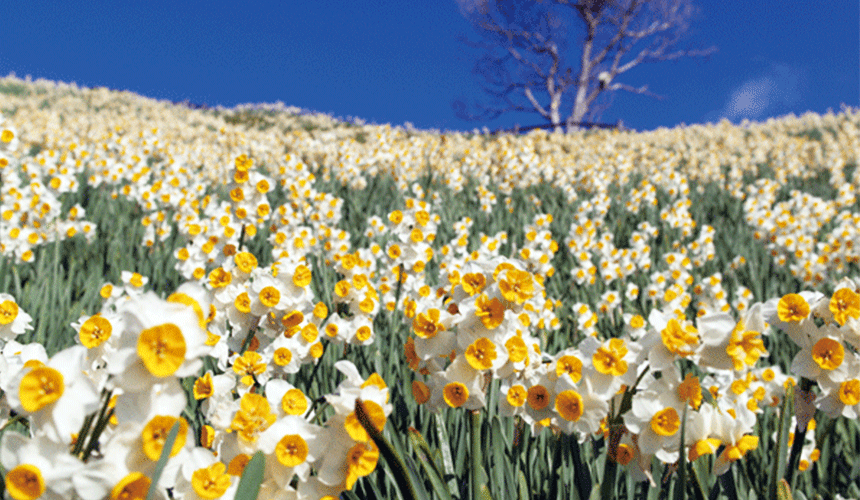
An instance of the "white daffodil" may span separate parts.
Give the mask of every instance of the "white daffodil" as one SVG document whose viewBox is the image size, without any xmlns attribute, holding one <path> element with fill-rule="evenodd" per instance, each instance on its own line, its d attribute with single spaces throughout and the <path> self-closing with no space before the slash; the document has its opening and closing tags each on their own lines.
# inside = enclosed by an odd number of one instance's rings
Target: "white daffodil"
<svg viewBox="0 0 860 500">
<path fill-rule="evenodd" d="M 12 295 L 5 293 L 0 293 L 0 341 L 8 341 L 23 333 L 27 330 L 33 329 L 31 324 L 32 320 L 31 316 L 20 308 Z"/>
<path fill-rule="evenodd" d="M 202 365 L 202 357 L 211 350 L 206 344 L 207 335 L 200 327 L 198 318 L 193 309 L 183 304 L 165 301 L 149 292 L 136 297 L 132 297 L 122 305 L 120 312 L 123 318 L 124 329 L 116 352 L 109 356 L 108 372 L 115 377 L 116 385 L 128 392 L 148 391 L 151 387 L 170 377 L 185 377 L 196 373 Z"/>
<path fill-rule="evenodd" d="M 577 438 L 581 442 L 588 436 L 599 431 L 601 427 L 601 421 L 608 415 L 609 405 L 605 396 L 592 390 L 591 383 L 588 379 L 584 379 L 581 383 L 577 384 L 569 377 L 559 377 L 555 390 L 554 410 L 557 414 L 552 421 L 553 425 L 567 434 L 577 433 Z"/>
<path fill-rule="evenodd" d="M 179 474 L 172 492 L 172 497 L 178 500 L 202 500 L 229 499 L 234 498 L 239 482 L 238 478 L 227 473 L 227 467 L 211 450 L 200 447 L 194 447 L 188 454 L 185 461 L 181 464 Z"/>
<path fill-rule="evenodd" d="M 67 446 L 43 436 L 37 436 L 31 439 L 15 432 L 6 431 L 3 435 L 0 445 L 0 463 L 5 471 L 5 487 L 8 494 L 16 500 L 33 500 L 37 499 L 60 500 L 71 498 L 73 490 L 72 478 L 83 468 L 83 462 L 69 454 Z"/>
<path fill-rule="evenodd" d="M 29 415 L 32 426 L 36 434 L 43 434 L 53 441 L 67 444 L 71 443 L 75 433 L 79 431 L 87 414 L 95 412 L 99 405 L 99 396 L 92 382 L 84 375 L 86 350 L 83 346 L 73 346 L 57 353 L 46 364 L 36 363 L 28 363 L 12 378 L 4 389 L 11 408 L 17 412 Z"/>
<path fill-rule="evenodd" d="M 259 436 L 258 443 L 259 449 L 266 453 L 266 477 L 272 478 L 282 487 L 289 485 L 294 475 L 298 475 L 300 481 L 306 481 L 311 471 L 311 465 L 321 456 L 326 453 L 327 443 L 318 439 L 322 432 L 322 427 L 311 424 L 299 416 L 288 415 L 276 421 Z"/>
</svg>

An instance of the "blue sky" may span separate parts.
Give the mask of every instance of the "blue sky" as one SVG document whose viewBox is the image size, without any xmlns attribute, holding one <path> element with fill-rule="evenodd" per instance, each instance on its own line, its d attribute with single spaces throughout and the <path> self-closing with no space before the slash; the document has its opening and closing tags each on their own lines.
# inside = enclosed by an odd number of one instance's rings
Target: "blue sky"
<svg viewBox="0 0 860 500">
<path fill-rule="evenodd" d="M 465 130 L 486 126 L 490 129 L 544 123 L 537 114 L 507 114 L 486 123 L 458 120 L 450 104 L 458 97 L 482 97 L 472 67 L 479 53 L 456 40 L 461 34 L 478 39 L 455 0 L 293 1 L 204 2 L 180 1 L 32 1 L 4 2 L 0 19 L 0 75 L 14 74 L 126 90 L 161 99 L 230 106 L 241 103 L 277 101 L 342 117 L 357 116 L 371 123 L 411 124 L 422 129 Z M 620 117 L 627 126 L 642 130 L 719 120 L 764 119 L 789 113 L 838 111 L 841 104 L 860 106 L 860 6 L 856 0 L 813 2 L 696 0 L 699 12 L 685 41 L 703 47 L 715 45 L 719 51 L 705 60 L 694 59 L 640 66 L 617 80 L 637 87 L 646 84 L 664 100 L 618 92 L 600 121 L 615 123 Z"/>
</svg>

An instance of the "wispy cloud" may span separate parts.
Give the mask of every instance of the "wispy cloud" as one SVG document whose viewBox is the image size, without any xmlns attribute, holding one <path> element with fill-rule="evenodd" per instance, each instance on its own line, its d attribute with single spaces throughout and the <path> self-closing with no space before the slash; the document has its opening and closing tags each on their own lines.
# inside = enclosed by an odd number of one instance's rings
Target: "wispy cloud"
<svg viewBox="0 0 860 500">
<path fill-rule="evenodd" d="M 486 12 L 487 8 L 487 0 L 456 0 L 462 15 L 468 19 L 475 13 L 479 13 L 480 14 Z"/>
<path fill-rule="evenodd" d="M 783 64 L 772 64 L 765 72 L 748 79 L 737 86 L 731 91 L 722 109 L 708 113 L 705 117 L 705 121 L 718 121 L 725 118 L 733 122 L 737 122 L 744 119 L 763 119 L 780 114 L 788 113 L 801 99 L 806 78 L 805 71 Z"/>
</svg>

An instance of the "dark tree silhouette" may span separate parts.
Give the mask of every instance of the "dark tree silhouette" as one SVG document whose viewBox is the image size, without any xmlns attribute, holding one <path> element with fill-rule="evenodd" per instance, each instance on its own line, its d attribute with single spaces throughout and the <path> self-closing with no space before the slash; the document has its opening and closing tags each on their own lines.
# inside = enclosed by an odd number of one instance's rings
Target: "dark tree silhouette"
<svg viewBox="0 0 860 500">
<path fill-rule="evenodd" d="M 701 49 L 675 48 L 688 28 L 695 9 L 688 0 L 458 0 L 462 11 L 483 40 L 475 42 L 463 37 L 463 43 L 484 50 L 473 69 L 490 101 L 468 104 L 461 99 L 454 102 L 453 107 L 458 117 L 469 120 L 489 120 L 511 111 L 533 112 L 540 115 L 558 131 L 564 126 L 569 130 L 586 120 L 594 120 L 610 105 L 615 91 L 624 91 L 661 98 L 646 86 L 635 87 L 617 80 L 620 76 L 641 64 L 667 61 L 685 57 L 706 56 L 716 51 L 715 47 Z"/>
</svg>

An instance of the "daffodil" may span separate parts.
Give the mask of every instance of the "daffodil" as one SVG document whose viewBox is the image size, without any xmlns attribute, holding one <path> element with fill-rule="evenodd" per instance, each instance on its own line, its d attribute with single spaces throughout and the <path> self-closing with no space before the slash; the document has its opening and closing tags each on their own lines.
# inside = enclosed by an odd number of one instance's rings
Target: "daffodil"
<svg viewBox="0 0 860 500">
<path fill-rule="evenodd" d="M 34 432 L 45 435 L 54 441 L 67 444 L 71 442 L 75 433 L 79 431 L 87 414 L 94 412 L 98 409 L 99 396 L 92 382 L 84 375 L 86 354 L 86 349 L 81 346 L 73 346 L 57 353 L 47 363 L 31 362 L 25 365 L 8 383 L 4 388 L 11 408 L 17 412 L 29 415 Z"/>
<path fill-rule="evenodd" d="M 312 466 L 316 460 L 326 452 L 326 443 L 318 439 L 322 432 L 322 427 L 309 423 L 299 416 L 287 415 L 280 419 L 262 433 L 259 438 L 259 447 L 266 455 L 266 476 L 272 478 L 281 488 L 289 485 L 294 475 L 298 475 L 300 481 L 306 481 L 310 474 Z"/>
<path fill-rule="evenodd" d="M 186 459 L 182 464 L 172 494 L 187 500 L 209 500 L 234 498 L 239 482 L 235 477 L 228 474 L 226 465 L 218 459 L 214 453 L 206 448 L 196 447 L 190 451 Z"/>
<path fill-rule="evenodd" d="M 83 462 L 69 454 L 67 446 L 43 436 L 28 438 L 15 432 L 7 431 L 3 435 L 0 445 L 0 462 L 5 472 L 5 488 L 8 495 L 15 500 L 34 500 L 38 498 L 59 500 L 71 498 L 73 494 L 73 478 L 83 467 Z"/>
<path fill-rule="evenodd" d="M 12 339 L 28 330 L 33 328 L 31 324 L 32 318 L 23 310 L 18 305 L 13 296 L 6 293 L 0 293 L 0 341 L 7 341 Z"/>
<path fill-rule="evenodd" d="M 566 434 L 576 433 L 579 440 L 584 440 L 587 436 L 599 431 L 601 427 L 601 421 L 608 415 L 609 407 L 607 400 L 603 395 L 592 390 L 591 383 L 587 378 L 580 384 L 575 383 L 570 377 L 560 377 L 554 388 L 556 394 L 553 406 L 557 415 L 552 419 L 553 425 Z"/>
<path fill-rule="evenodd" d="M 198 318 L 192 307 L 179 303 L 164 301 L 150 292 L 131 298 L 123 304 L 120 312 L 123 318 L 124 327 L 117 350 L 109 356 L 108 372 L 113 375 L 117 385 L 126 391 L 133 392 L 146 391 L 153 385 L 171 377 L 184 377 L 195 373 L 202 365 L 202 356 L 209 352 L 210 347 L 206 345 L 206 334 L 200 327 Z"/>
</svg>

